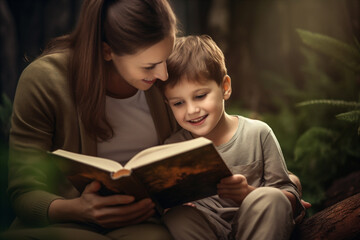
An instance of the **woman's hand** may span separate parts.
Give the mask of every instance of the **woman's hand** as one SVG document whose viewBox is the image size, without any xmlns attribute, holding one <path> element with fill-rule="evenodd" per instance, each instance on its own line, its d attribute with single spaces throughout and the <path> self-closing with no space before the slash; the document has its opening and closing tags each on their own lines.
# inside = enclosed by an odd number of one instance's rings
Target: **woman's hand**
<svg viewBox="0 0 360 240">
<path fill-rule="evenodd" d="M 240 205 L 244 199 L 249 193 L 255 189 L 256 188 L 249 185 L 248 186 L 247 180 L 245 176 L 239 174 L 235 174 L 235 175 L 222 179 L 218 185 L 217 186 L 218 190 L 218 194 L 220 198 L 225 198 L 233 200 L 235 202 Z"/>
<path fill-rule="evenodd" d="M 154 204 L 150 199 L 144 199 L 134 203 L 134 197 L 125 195 L 113 195 L 104 197 L 97 194 L 101 186 L 99 182 L 93 182 L 87 186 L 79 198 L 68 200 L 61 200 L 63 199 L 56 200 L 50 205 L 49 212 L 49 217 L 51 221 L 56 222 L 76 221 L 94 223 L 105 228 L 116 228 L 139 223 L 149 218 L 155 213 Z"/>
</svg>

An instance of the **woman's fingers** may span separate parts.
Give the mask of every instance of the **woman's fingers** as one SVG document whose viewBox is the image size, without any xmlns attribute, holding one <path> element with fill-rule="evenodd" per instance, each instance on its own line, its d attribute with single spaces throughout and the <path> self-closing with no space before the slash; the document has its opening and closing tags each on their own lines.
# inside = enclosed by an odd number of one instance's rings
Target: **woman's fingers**
<svg viewBox="0 0 360 240">
<path fill-rule="evenodd" d="M 96 220 L 100 225 L 104 227 L 115 226 L 119 227 L 122 226 L 141 222 L 152 216 L 155 212 L 154 207 L 154 203 L 149 199 L 144 199 L 140 201 L 132 204 L 108 207 L 99 210 L 97 217 L 96 215 Z"/>
</svg>

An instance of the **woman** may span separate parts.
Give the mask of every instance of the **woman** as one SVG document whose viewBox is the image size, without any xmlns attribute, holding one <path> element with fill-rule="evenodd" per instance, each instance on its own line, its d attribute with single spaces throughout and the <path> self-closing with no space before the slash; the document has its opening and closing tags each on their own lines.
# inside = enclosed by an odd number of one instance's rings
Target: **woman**
<svg viewBox="0 0 360 240">
<path fill-rule="evenodd" d="M 170 235 L 154 216 L 154 205 L 149 198 L 136 202 L 132 196 L 118 195 L 104 197 L 97 194 L 101 184 L 97 182 L 90 183 L 82 193 L 77 192 L 46 156 L 46 151 L 52 151 L 59 148 L 85 154 L 111 158 L 124 163 L 132 156 L 145 148 L 163 143 L 163 140 L 176 130 L 176 125 L 154 84 L 156 80 L 167 81 L 166 59 L 172 51 L 176 30 L 176 18 L 171 8 L 166 0 L 84 0 L 77 26 L 70 35 L 60 37 L 52 41 L 42 55 L 25 69 L 20 78 L 14 102 L 12 125 L 10 136 L 9 183 L 8 192 L 17 217 L 9 231 L 3 234 L 3 239 L 71 239 L 75 236 L 81 239 L 169 239 Z"/>
</svg>

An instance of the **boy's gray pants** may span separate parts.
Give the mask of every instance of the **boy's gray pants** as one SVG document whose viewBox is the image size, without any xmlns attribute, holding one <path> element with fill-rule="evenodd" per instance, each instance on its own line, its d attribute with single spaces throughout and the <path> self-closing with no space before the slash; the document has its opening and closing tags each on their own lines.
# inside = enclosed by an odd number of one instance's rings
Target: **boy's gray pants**
<svg viewBox="0 0 360 240">
<path fill-rule="evenodd" d="M 216 220 L 204 212 L 193 207 L 185 206 L 176 207 L 167 212 L 163 219 L 164 223 L 168 228 L 175 239 L 180 240 L 203 240 L 234 239 L 238 240 L 241 239 L 248 240 L 252 239 L 259 240 L 264 239 L 269 240 L 274 239 L 275 240 L 289 239 L 295 223 L 293 219 L 292 207 L 289 200 L 279 189 L 267 187 L 262 187 L 254 190 L 245 198 L 235 215 L 231 223 L 224 223 Z"/>
</svg>

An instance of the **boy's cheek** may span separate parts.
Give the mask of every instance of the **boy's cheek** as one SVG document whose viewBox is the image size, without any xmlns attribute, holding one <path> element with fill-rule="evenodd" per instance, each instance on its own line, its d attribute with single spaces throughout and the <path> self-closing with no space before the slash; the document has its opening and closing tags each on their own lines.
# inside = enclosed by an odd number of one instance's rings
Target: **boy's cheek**
<svg viewBox="0 0 360 240">
<path fill-rule="evenodd" d="M 177 110 L 179 109 L 172 108 L 173 115 L 174 115 L 176 120 L 180 123 L 180 122 L 182 119 L 182 115 L 181 111 Z"/>
</svg>

